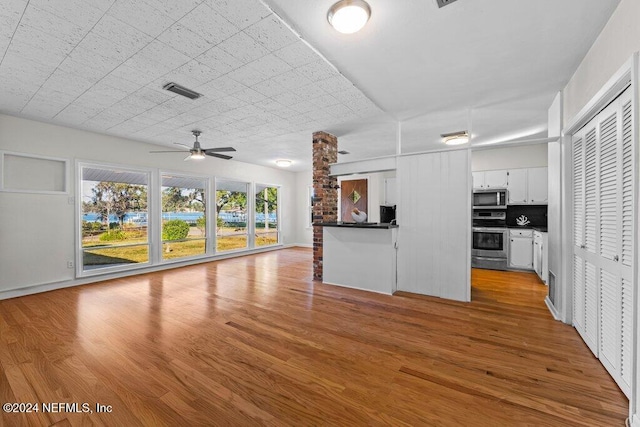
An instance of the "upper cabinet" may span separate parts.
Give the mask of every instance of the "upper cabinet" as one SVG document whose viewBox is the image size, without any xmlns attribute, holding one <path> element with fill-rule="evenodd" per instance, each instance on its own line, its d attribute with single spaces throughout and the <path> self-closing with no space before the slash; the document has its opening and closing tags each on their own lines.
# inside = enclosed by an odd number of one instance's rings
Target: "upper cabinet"
<svg viewBox="0 0 640 427">
<path fill-rule="evenodd" d="M 532 204 L 548 204 L 548 167 L 539 167 L 537 168 L 532 168 L 528 169 L 528 182 L 527 186 L 528 190 L 528 202 Z"/>
<path fill-rule="evenodd" d="M 502 189 L 507 188 L 507 170 L 492 170 L 490 171 L 473 172 L 473 189 Z"/>
<path fill-rule="evenodd" d="M 527 169 L 514 169 L 508 171 L 508 183 L 507 187 L 508 191 L 508 204 L 527 204 Z"/>
<path fill-rule="evenodd" d="M 508 204 L 525 204 L 542 205 L 548 203 L 548 180 L 547 176 L 548 168 L 546 167 L 514 169 L 508 171 L 508 182 L 507 186 L 508 192 Z"/>
</svg>

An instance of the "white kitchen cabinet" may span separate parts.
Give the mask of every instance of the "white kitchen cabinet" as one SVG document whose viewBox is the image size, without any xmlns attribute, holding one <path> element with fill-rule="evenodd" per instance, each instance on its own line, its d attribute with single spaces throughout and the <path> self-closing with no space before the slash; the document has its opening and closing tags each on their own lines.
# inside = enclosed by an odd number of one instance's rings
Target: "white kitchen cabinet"
<svg viewBox="0 0 640 427">
<path fill-rule="evenodd" d="M 397 182 L 396 178 L 387 178 L 384 180 L 385 192 L 385 202 L 384 200 L 385 205 L 398 205 L 398 200 L 397 193 L 398 195 L 397 186 Z"/>
<path fill-rule="evenodd" d="M 536 168 L 530 168 L 514 169 L 508 170 L 507 182 L 508 196 L 508 204 L 519 205 L 526 204 L 535 205 L 548 203 L 548 167 L 538 167 Z"/>
<path fill-rule="evenodd" d="M 527 204 L 527 169 L 514 169 L 508 171 L 508 183 L 507 187 L 508 191 L 508 204 Z"/>
<path fill-rule="evenodd" d="M 473 189 L 502 189 L 507 188 L 507 170 L 491 170 L 489 171 L 481 171 L 472 173 L 473 179 Z"/>
<path fill-rule="evenodd" d="M 484 186 L 485 172 L 472 172 L 473 182 L 473 189 L 484 189 Z"/>
<path fill-rule="evenodd" d="M 510 245 L 509 250 L 509 264 L 510 268 L 521 269 L 526 269 L 530 270 L 533 269 L 533 230 L 514 230 L 510 229 L 509 232 Z"/>
<path fill-rule="evenodd" d="M 537 168 L 528 168 L 527 187 L 527 202 L 533 204 L 548 204 L 548 167 L 539 167 Z"/>
<path fill-rule="evenodd" d="M 507 170 L 491 170 L 489 171 L 485 171 L 484 184 L 484 189 L 503 189 L 507 187 Z"/>
<path fill-rule="evenodd" d="M 537 274 L 543 282 L 547 283 L 548 279 L 548 251 L 547 247 L 548 243 L 548 234 L 543 232 L 534 231 L 533 266 Z"/>
</svg>

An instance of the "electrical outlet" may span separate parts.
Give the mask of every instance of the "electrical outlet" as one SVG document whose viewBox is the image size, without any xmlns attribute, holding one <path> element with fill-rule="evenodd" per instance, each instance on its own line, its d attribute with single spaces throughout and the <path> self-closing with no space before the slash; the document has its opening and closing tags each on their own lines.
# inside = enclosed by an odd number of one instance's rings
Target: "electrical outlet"
<svg viewBox="0 0 640 427">
<path fill-rule="evenodd" d="M 73 268 L 73 261 L 68 261 L 67 264 L 67 268 Z"/>
</svg>

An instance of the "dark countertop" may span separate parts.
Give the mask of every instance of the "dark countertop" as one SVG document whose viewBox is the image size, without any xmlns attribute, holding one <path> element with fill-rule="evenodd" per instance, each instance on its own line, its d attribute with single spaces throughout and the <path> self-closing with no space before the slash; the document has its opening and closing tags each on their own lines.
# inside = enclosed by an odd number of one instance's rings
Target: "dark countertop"
<svg viewBox="0 0 640 427">
<path fill-rule="evenodd" d="M 512 229 L 525 229 L 537 231 L 542 232 L 548 232 L 547 227 L 545 226 L 507 226 L 507 228 Z"/>
<path fill-rule="evenodd" d="M 366 223 L 344 222 L 329 222 L 327 223 L 314 223 L 313 226 L 334 227 L 355 228 L 378 229 L 386 229 L 397 228 L 398 226 L 397 224 L 383 223 L 372 223 L 364 222 Z"/>
</svg>

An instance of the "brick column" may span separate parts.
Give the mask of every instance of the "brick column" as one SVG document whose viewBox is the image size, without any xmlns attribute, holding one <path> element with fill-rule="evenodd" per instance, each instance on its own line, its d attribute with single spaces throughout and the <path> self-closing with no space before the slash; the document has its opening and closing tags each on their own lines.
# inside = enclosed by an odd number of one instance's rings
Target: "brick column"
<svg viewBox="0 0 640 427">
<path fill-rule="evenodd" d="M 315 199 L 313 205 L 313 222 L 336 222 L 338 205 L 337 194 L 337 178 L 329 176 L 330 171 L 329 164 L 337 162 L 337 146 L 338 142 L 335 136 L 325 132 L 320 131 L 313 133 L 313 186 Z M 313 226 L 313 279 L 322 281 L 323 275 L 323 227 L 319 226 Z"/>
</svg>

